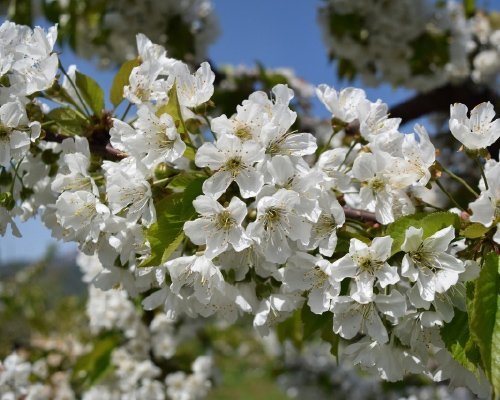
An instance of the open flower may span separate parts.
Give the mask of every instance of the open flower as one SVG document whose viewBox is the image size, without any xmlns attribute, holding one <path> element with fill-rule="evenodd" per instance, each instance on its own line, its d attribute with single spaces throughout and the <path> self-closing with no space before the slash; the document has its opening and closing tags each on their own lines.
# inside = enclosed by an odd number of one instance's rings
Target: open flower
<svg viewBox="0 0 500 400">
<path fill-rule="evenodd" d="M 464 104 L 456 103 L 450 106 L 450 115 L 449 128 L 454 137 L 462 143 L 466 148 L 473 149 L 480 149 L 492 145 L 500 136 L 500 120 L 491 121 L 495 117 L 494 106 L 489 102 L 478 104 L 470 113 L 470 118 L 466 117 L 468 109 Z"/>
<path fill-rule="evenodd" d="M 435 297 L 435 293 L 445 293 L 449 288 L 457 283 L 460 273 L 465 271 L 464 265 L 461 261 L 445 252 L 454 236 L 454 230 L 453 225 L 439 231 L 422 241 L 423 228 L 417 229 L 413 227 L 409 227 L 406 232 L 406 237 L 405 241 L 401 247 L 407 254 L 404 256 L 402 264 L 402 275 L 409 278 L 413 281 L 417 282 L 419 293 L 423 300 L 429 301 L 433 301 Z"/>
<path fill-rule="evenodd" d="M 195 162 L 198 167 L 208 167 L 213 170 L 217 170 L 214 175 L 205 181 L 203 185 L 203 192 L 216 198 L 220 197 L 234 180 L 240 188 L 242 198 L 246 198 L 256 196 L 261 189 L 264 182 L 262 174 L 253 167 L 253 163 L 262 160 L 264 151 L 258 144 L 253 141 L 248 141 L 243 143 L 236 137 L 232 137 L 222 134 L 217 141 L 215 146 L 211 143 L 207 142 L 202 145 L 197 152 Z"/>
<path fill-rule="evenodd" d="M 205 256 L 211 259 L 223 252 L 227 249 L 229 244 L 238 252 L 250 246 L 253 241 L 245 234 L 241 224 L 246 215 L 247 211 L 246 204 L 237 197 L 233 197 L 227 208 L 225 208 L 215 200 L 208 196 L 199 196 L 192 204 L 201 217 L 193 221 L 185 222 L 184 229 L 187 235 L 196 245 L 206 244 Z"/>
<path fill-rule="evenodd" d="M 375 299 L 375 295 L 373 291 L 373 286 L 376 279 L 383 288 L 390 284 L 394 284 L 400 280 L 396 267 L 389 266 L 386 261 L 390 256 L 393 239 L 388 236 L 384 237 L 378 237 L 374 239 L 371 247 L 357 239 L 351 239 L 349 253 L 340 259 L 334 262 L 331 271 L 331 276 L 335 281 L 339 282 L 348 277 L 354 278 L 357 287 L 356 292 L 351 294 L 351 298 L 360 303 L 367 303 L 371 302 Z"/>
</svg>

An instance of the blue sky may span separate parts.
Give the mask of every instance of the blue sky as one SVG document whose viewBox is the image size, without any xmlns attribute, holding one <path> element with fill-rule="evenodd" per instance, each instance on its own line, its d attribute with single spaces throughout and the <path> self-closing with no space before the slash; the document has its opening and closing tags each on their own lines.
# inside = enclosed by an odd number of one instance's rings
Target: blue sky
<svg viewBox="0 0 500 400">
<path fill-rule="evenodd" d="M 334 68 L 328 61 L 327 54 L 321 38 L 320 28 L 316 23 L 316 2 L 292 0 L 256 0 L 250 1 L 236 0 L 212 0 L 214 9 L 218 16 L 221 33 L 217 41 L 209 50 L 209 58 L 215 65 L 228 64 L 253 66 L 257 60 L 269 67 L 291 67 L 297 75 L 316 85 L 324 82 L 337 88 L 351 85 L 346 82 L 338 82 L 335 78 Z M 76 245 L 68 243 L 59 243 L 50 237 L 50 232 L 37 220 L 31 220 L 25 224 L 17 223 L 23 235 L 22 239 L 16 238 L 9 234 L 0 239 L 0 265 L 6 261 L 20 258 L 33 260 L 41 256 L 49 244 L 58 243 L 59 250 L 65 252 L 74 250 Z M 76 59 L 67 48 L 61 56 L 61 60 L 66 67 L 73 63 L 83 72 L 95 78 L 108 94 L 115 71 L 96 71 L 90 62 Z M 368 98 L 374 102 L 378 97 L 390 105 L 394 105 L 411 96 L 411 92 L 400 89 L 392 91 L 388 84 L 377 88 L 365 88 Z M 326 117 L 327 113 L 319 102 L 315 102 L 314 114 Z M 354 86 L 361 87 L 360 82 L 353 82 Z"/>
</svg>

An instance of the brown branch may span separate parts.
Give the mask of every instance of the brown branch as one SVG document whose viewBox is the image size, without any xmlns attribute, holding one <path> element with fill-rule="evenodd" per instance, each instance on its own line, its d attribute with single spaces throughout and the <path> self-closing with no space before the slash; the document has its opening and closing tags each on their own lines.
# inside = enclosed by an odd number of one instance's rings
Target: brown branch
<svg viewBox="0 0 500 400">
<path fill-rule="evenodd" d="M 92 153 L 98 154 L 103 157 L 110 160 L 117 161 L 127 157 L 127 155 L 118 150 L 113 148 L 108 140 L 93 141 L 91 137 L 89 140 L 89 148 Z M 45 135 L 42 139 L 46 141 L 61 143 L 64 139 L 71 138 L 71 136 L 69 136 L 48 130 L 44 129 Z"/>
<path fill-rule="evenodd" d="M 426 93 L 421 93 L 391 108 L 389 111 L 391 118 L 401 118 L 403 123 L 413 120 L 436 111 L 449 113 L 450 109 L 450 105 L 458 102 L 464 104 L 470 109 L 483 102 L 491 101 L 494 105 L 498 100 L 498 96 L 494 92 L 487 88 L 478 86 L 471 83 L 465 83 L 460 85 L 453 85 L 449 84 Z"/>
<path fill-rule="evenodd" d="M 360 210 L 344 207 L 344 212 L 346 217 L 349 218 L 358 220 L 364 222 L 371 222 L 376 223 L 377 221 L 374 213 L 366 211 Z"/>
</svg>

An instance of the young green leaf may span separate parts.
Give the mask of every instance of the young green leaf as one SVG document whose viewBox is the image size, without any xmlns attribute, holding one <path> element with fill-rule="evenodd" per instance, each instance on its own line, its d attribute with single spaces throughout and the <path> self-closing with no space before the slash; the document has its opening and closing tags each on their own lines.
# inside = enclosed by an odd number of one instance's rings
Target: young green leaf
<svg viewBox="0 0 500 400">
<path fill-rule="evenodd" d="M 96 116 L 101 116 L 102 111 L 105 107 L 104 98 L 104 93 L 102 89 L 95 80 L 75 70 L 75 74 L 76 78 L 75 81 L 76 85 L 79 90 L 82 97 L 85 102 L 91 109 Z"/>
<path fill-rule="evenodd" d="M 392 246 L 391 256 L 401 250 L 401 246 L 404 242 L 406 237 L 405 232 L 411 226 L 417 228 L 423 228 L 423 234 L 422 239 L 425 239 L 440 230 L 452 225 L 456 229 L 460 229 L 460 218 L 455 214 L 451 212 L 438 212 L 433 214 L 421 213 L 405 216 L 397 220 L 388 227 L 387 233 L 394 239 Z"/>
<path fill-rule="evenodd" d="M 472 223 L 460 231 L 460 235 L 470 239 L 474 239 L 482 237 L 490 229 L 479 223 Z"/>
<path fill-rule="evenodd" d="M 176 86 L 176 81 L 173 85 L 169 91 L 168 96 L 169 100 L 167 104 L 159 108 L 156 112 L 156 116 L 159 117 L 164 113 L 168 113 L 172 118 L 176 124 L 178 133 L 182 134 L 187 132 L 182 116 L 180 105 L 178 98 Z"/>
<path fill-rule="evenodd" d="M 175 193 L 166 197 L 156 204 L 157 221 L 144 231 L 145 238 L 149 241 L 151 248 L 151 256 L 142 262 L 139 267 L 157 266 L 163 264 L 168 258 L 171 253 L 175 250 L 182 240 L 184 235 L 183 229 L 184 223 L 181 219 L 183 193 Z"/>
<path fill-rule="evenodd" d="M 129 78 L 132 71 L 135 67 L 139 66 L 139 62 L 137 58 L 124 63 L 120 68 L 113 81 L 110 93 L 110 100 L 114 107 L 118 106 L 124 99 L 123 95 L 123 91 L 124 87 L 129 85 Z"/>
<path fill-rule="evenodd" d="M 157 221 L 144 231 L 144 235 L 150 243 L 151 249 L 151 256 L 142 262 L 139 267 L 157 266 L 165 263 L 170 255 L 174 252 L 185 237 L 183 228 L 185 222 L 194 219 L 197 215 L 192 203 L 202 192 L 202 187 L 205 177 L 196 177 L 188 184 L 183 192 L 171 194 L 156 204 Z"/>
</svg>

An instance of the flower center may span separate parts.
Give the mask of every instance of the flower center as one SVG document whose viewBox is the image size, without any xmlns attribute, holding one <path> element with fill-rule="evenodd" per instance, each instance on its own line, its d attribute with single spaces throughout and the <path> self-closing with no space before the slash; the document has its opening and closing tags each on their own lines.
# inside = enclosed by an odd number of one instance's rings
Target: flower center
<svg viewBox="0 0 500 400">
<path fill-rule="evenodd" d="M 384 179 L 379 177 L 375 177 L 369 181 L 369 187 L 374 191 L 379 192 L 377 191 L 381 191 L 385 188 L 385 184 L 386 184 Z"/>
<path fill-rule="evenodd" d="M 233 157 L 227 161 L 225 165 L 225 169 L 231 172 L 232 176 L 235 176 L 239 174 L 243 168 L 243 165 L 241 157 Z"/>
<path fill-rule="evenodd" d="M 337 228 L 337 224 L 334 218 L 334 217 L 322 214 L 319 219 L 315 229 L 316 233 L 316 239 L 322 238 L 328 236 L 330 236 Z"/>
<path fill-rule="evenodd" d="M 227 231 L 229 230 L 237 224 L 235 219 L 232 216 L 231 212 L 227 210 L 225 210 L 217 215 L 217 219 L 216 224 L 217 229 Z"/>
<path fill-rule="evenodd" d="M 279 208 L 275 207 L 269 207 L 266 212 L 264 216 L 264 227 L 266 230 L 269 229 L 272 231 L 275 231 L 275 225 L 279 225 L 283 214 L 283 210 Z"/>
<path fill-rule="evenodd" d="M 2 140 L 6 141 L 9 137 L 11 135 L 12 129 L 4 125 L 0 124 L 0 140 Z"/>
<path fill-rule="evenodd" d="M 246 127 L 241 127 L 243 128 L 239 128 L 235 133 L 235 136 L 239 138 L 242 142 L 244 142 L 251 139 L 251 135 L 248 128 Z"/>
</svg>

